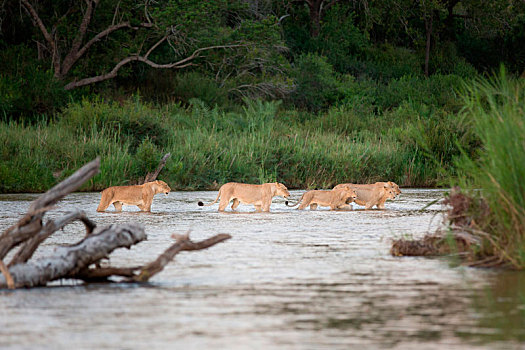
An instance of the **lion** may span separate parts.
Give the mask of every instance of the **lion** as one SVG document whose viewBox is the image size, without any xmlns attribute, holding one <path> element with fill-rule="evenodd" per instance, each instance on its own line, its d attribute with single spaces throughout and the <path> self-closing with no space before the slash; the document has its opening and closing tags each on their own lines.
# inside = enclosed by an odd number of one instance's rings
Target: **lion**
<svg viewBox="0 0 525 350">
<path fill-rule="evenodd" d="M 101 192 L 102 195 L 100 203 L 97 209 L 98 212 L 103 212 L 112 204 L 113 204 L 117 212 L 122 212 L 122 204 L 131 205 L 135 205 L 139 207 L 141 211 L 150 212 L 154 195 L 160 193 L 165 193 L 167 196 L 171 189 L 164 181 L 157 180 L 155 181 L 149 182 L 142 185 L 122 186 L 115 186 L 107 188 Z"/>
<path fill-rule="evenodd" d="M 331 190 L 312 190 L 307 192 L 302 195 L 298 202 L 292 205 L 289 205 L 287 200 L 285 203 L 287 206 L 292 207 L 296 206 L 300 203 L 302 204 L 297 208 L 301 210 L 310 205 L 310 210 L 316 210 L 318 206 L 329 206 L 331 210 L 341 209 L 350 207 L 346 204 L 348 204 L 355 200 L 357 196 L 356 192 L 348 186 L 340 186 L 339 188 Z"/>
<path fill-rule="evenodd" d="M 231 200 L 234 200 L 230 208 L 235 211 L 240 203 L 247 204 L 253 204 L 257 212 L 263 211 L 265 212 L 269 212 L 273 196 L 281 196 L 285 198 L 289 197 L 290 195 L 286 186 L 281 183 L 265 183 L 260 185 L 239 183 L 230 182 L 225 184 L 220 187 L 219 192 L 216 198 L 212 203 L 206 204 L 200 201 L 198 203 L 199 206 L 210 206 L 216 203 L 220 199 L 218 211 L 223 212 Z"/>
<path fill-rule="evenodd" d="M 384 209 L 386 200 L 389 199 L 395 199 L 397 195 L 401 193 L 398 185 L 392 182 L 377 182 L 374 184 L 353 184 L 349 183 L 345 184 L 340 184 L 334 187 L 334 189 L 340 188 L 344 186 L 349 186 L 357 193 L 357 197 L 354 201 L 356 204 L 365 206 L 365 209 L 371 209 L 374 205 L 379 209 Z"/>
</svg>

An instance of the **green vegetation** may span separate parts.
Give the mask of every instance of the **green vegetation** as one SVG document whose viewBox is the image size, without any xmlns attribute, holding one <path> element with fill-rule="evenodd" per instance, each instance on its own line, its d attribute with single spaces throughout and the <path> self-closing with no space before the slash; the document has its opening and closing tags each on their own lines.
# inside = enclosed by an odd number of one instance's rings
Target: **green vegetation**
<svg viewBox="0 0 525 350">
<path fill-rule="evenodd" d="M 155 167 L 163 153 L 171 151 L 172 157 L 162 175 L 174 189 L 208 189 L 228 181 L 258 182 L 280 180 L 291 188 L 326 187 L 349 180 L 364 182 L 389 179 L 406 186 L 434 186 L 444 179 L 443 167 L 460 151 L 457 145 L 459 124 L 454 112 L 457 108 L 453 95 L 461 79 L 436 75 L 429 79 L 414 78 L 392 81 L 392 87 L 369 82 L 359 83 L 350 78 L 338 87 L 339 103 L 323 112 L 313 113 L 283 107 L 280 103 L 246 99 L 236 111 L 208 106 L 200 100 L 191 100 L 187 108 L 177 103 L 158 105 L 143 102 L 136 96 L 122 104 L 95 98 L 72 103 L 53 119 L 27 124 L 12 121 L 0 123 L 0 143 L 4 146 L 1 154 L 0 183 L 2 192 L 29 191 L 42 191 L 97 155 L 102 156 L 102 172 L 87 185 L 85 190 L 97 190 L 112 185 L 135 183 Z M 429 96 L 429 88 L 446 83 L 449 94 Z M 417 94 L 404 91 L 403 85 L 417 90 Z M 360 97 L 353 91 L 361 91 Z"/>
<path fill-rule="evenodd" d="M 484 242 L 481 251 L 477 252 L 480 257 L 497 256 L 500 262 L 506 262 L 517 268 L 525 268 L 525 182 L 525 108 L 525 80 L 509 77 L 503 69 L 498 77 L 490 79 L 480 79 L 470 85 L 463 100 L 465 105 L 464 114 L 467 121 L 471 124 L 473 132 L 482 144 L 474 155 L 464 154 L 458 162 L 459 178 L 462 188 L 471 189 L 469 194 L 472 198 L 467 215 L 471 217 L 470 228 L 473 234 L 479 236 Z"/>
</svg>

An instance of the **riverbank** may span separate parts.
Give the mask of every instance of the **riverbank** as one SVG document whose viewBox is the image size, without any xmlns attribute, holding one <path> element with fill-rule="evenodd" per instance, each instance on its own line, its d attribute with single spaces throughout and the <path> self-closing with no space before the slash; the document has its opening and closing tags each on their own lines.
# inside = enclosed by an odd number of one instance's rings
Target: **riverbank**
<svg viewBox="0 0 525 350">
<path fill-rule="evenodd" d="M 457 142 L 461 137 L 461 128 L 451 106 L 433 109 L 421 101 L 413 102 L 407 95 L 390 101 L 379 112 L 374 104 L 360 103 L 343 103 L 316 114 L 284 107 L 280 103 L 245 100 L 244 104 L 228 110 L 217 107 L 209 107 L 199 100 L 192 100 L 188 107 L 177 104 L 156 105 L 143 102 L 137 97 L 118 103 L 95 98 L 71 104 L 61 112 L 49 118 L 44 117 L 30 124 L 12 121 L 0 123 L 0 192 L 43 192 L 95 157 L 101 155 L 101 173 L 82 188 L 86 191 L 100 190 L 109 186 L 138 183 L 146 173 L 153 170 L 164 152 L 173 154 L 160 177 L 178 190 L 216 189 L 218 185 L 230 181 L 253 183 L 281 181 L 291 188 L 328 188 L 342 182 L 371 182 L 388 179 L 406 187 L 433 187 L 442 185 L 451 169 L 451 159 L 459 153 Z"/>
<path fill-rule="evenodd" d="M 455 187 L 447 197 L 445 203 L 449 208 L 447 216 L 449 230 L 445 235 L 429 236 L 419 241 L 397 241 L 391 250 L 394 255 L 438 255 L 461 251 L 463 259 L 476 266 L 505 266 L 517 269 L 525 269 L 525 185 L 523 181 L 525 177 L 525 127 L 523 114 L 525 103 L 525 80 L 507 76 L 503 68 L 499 75 L 489 79 L 479 79 L 472 84 L 463 97 L 464 108 L 462 114 L 464 119 L 471 126 L 472 132 L 480 141 L 480 148 L 473 154 L 464 153 L 456 160 L 457 178 L 453 181 L 460 186 Z M 451 242 L 452 249 L 442 249 L 442 243 Z"/>
</svg>

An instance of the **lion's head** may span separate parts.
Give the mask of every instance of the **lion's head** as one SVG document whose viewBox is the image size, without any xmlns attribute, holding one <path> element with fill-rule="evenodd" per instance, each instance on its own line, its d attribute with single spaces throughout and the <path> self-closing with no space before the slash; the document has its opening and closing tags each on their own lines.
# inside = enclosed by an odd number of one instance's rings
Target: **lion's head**
<svg viewBox="0 0 525 350">
<path fill-rule="evenodd" d="M 386 199 L 392 199 L 392 200 L 396 198 L 396 192 L 394 188 L 390 185 L 389 184 L 385 184 L 384 188 L 386 192 Z"/>
<path fill-rule="evenodd" d="M 159 189 L 161 189 L 157 192 L 161 193 L 165 193 L 167 196 L 171 189 L 166 182 L 160 180 L 156 180 L 155 182 Z"/>
<path fill-rule="evenodd" d="M 357 194 L 350 186 L 346 185 L 343 186 L 338 189 L 342 192 L 341 193 L 340 198 L 342 202 L 348 204 L 352 202 L 357 198 Z"/>
<path fill-rule="evenodd" d="M 275 184 L 276 188 L 276 195 L 283 196 L 281 197 L 287 198 L 291 195 L 290 194 L 287 188 L 284 184 L 276 182 Z"/>
<path fill-rule="evenodd" d="M 402 193 L 399 187 L 396 183 L 389 181 L 388 183 L 394 192 L 396 196 Z"/>
</svg>

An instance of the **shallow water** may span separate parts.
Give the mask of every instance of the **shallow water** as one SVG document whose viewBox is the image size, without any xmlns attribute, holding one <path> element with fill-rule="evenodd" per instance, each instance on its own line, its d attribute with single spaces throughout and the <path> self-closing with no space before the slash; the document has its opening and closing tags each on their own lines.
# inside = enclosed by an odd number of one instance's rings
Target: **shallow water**
<svg viewBox="0 0 525 350">
<path fill-rule="evenodd" d="M 162 195 L 156 196 L 151 213 L 139 213 L 135 207 L 125 207 L 122 214 L 95 212 L 100 196 L 96 193 L 78 193 L 68 196 L 48 217 L 55 217 L 75 208 L 83 209 L 98 225 L 133 221 L 145 224 L 149 239 L 128 250 L 122 249 L 112 253 L 111 264 L 117 266 L 133 266 L 151 261 L 172 243 L 171 233 L 183 233 L 190 228 L 195 241 L 220 233 L 230 233 L 232 239 L 203 251 L 182 253 L 147 285 L 101 284 L 81 285 L 66 281 L 47 288 L 0 292 L 0 349 L 27 348 L 124 349 L 139 348 L 160 349 L 172 348 L 261 349 L 275 348 L 292 349 L 347 349 L 352 347 L 402 349 L 525 349 L 525 275 L 521 273 L 454 267 L 445 259 L 396 258 L 389 255 L 390 240 L 403 235 L 419 236 L 438 227 L 441 221 L 441 205 L 435 204 L 421 211 L 426 204 L 442 196 L 442 191 L 406 189 L 397 201 L 387 202 L 387 210 L 331 212 L 327 210 L 299 211 L 285 207 L 283 198 L 274 199 L 271 213 L 251 213 L 253 207 L 241 205 L 238 213 L 217 213 L 217 206 L 199 208 L 196 200 L 212 201 L 217 192 L 173 192 L 166 198 Z M 37 195 L 0 195 L 0 231 L 14 223 Z M 74 242 L 84 236 L 82 224 L 73 224 L 51 237 L 37 252 L 37 256 L 46 255 L 59 244 Z M 298 198 L 301 192 L 292 190 L 292 197 Z"/>
</svg>

